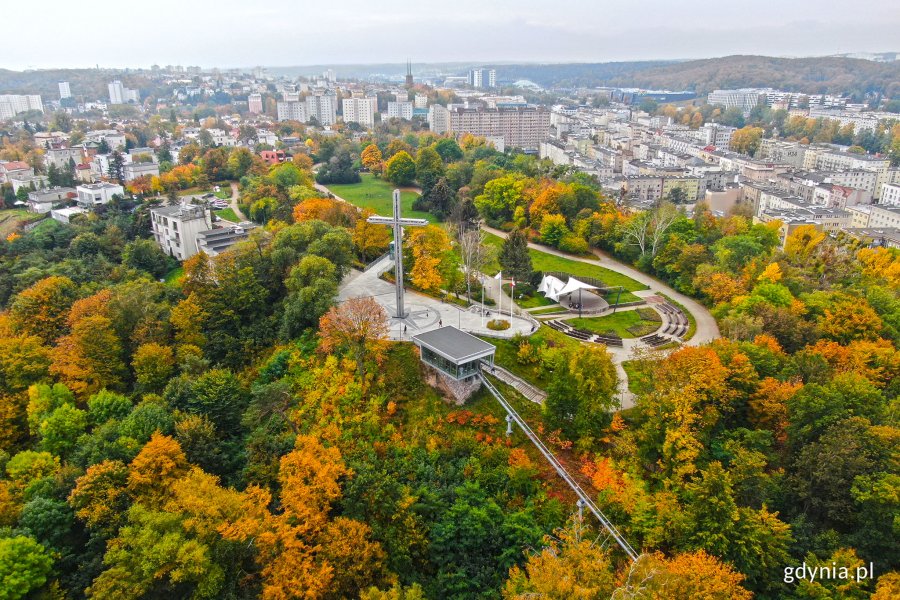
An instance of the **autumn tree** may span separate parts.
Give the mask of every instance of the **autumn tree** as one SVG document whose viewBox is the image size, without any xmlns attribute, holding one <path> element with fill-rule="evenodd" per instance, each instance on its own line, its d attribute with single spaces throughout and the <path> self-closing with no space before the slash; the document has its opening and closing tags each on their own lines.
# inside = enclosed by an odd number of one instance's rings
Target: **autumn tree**
<svg viewBox="0 0 900 600">
<path fill-rule="evenodd" d="M 320 320 L 319 335 L 322 339 L 321 347 L 324 352 L 331 352 L 343 348 L 349 350 L 355 359 L 360 379 L 364 379 L 367 359 L 372 358 L 378 363 L 385 349 L 385 344 L 389 331 L 387 314 L 382 306 L 371 297 L 350 298 L 336 307 L 332 307 Z"/>
<path fill-rule="evenodd" d="M 52 276 L 41 280 L 17 295 L 10 308 L 11 325 L 15 331 L 39 337 L 44 343 L 49 344 L 64 333 L 68 312 L 77 296 L 77 288 L 70 278 L 59 276 Z"/>
<path fill-rule="evenodd" d="M 745 577 L 730 566 L 702 550 L 693 552 L 681 553 L 669 558 L 658 552 L 645 555 L 629 567 L 624 582 L 610 597 L 614 600 L 635 599 L 633 600 L 665 600 L 676 598 L 711 600 L 752 600 L 753 594 L 742 586 Z"/>
<path fill-rule="evenodd" d="M 122 358 L 121 344 L 112 327 L 111 321 L 105 316 L 91 316 L 79 320 L 72 328 L 71 333 L 61 338 L 53 353 L 53 363 L 50 368 L 51 373 L 59 377 L 76 395 L 86 396 L 105 388 L 118 389 L 123 385 L 126 371 Z"/>
<path fill-rule="evenodd" d="M 785 255 L 791 263 L 800 265 L 808 262 L 812 254 L 825 238 L 826 234 L 813 225 L 800 225 L 793 230 L 788 236 L 785 242 Z"/>
<path fill-rule="evenodd" d="M 385 166 L 385 178 L 396 186 L 408 186 L 415 180 L 416 172 L 416 163 L 407 151 L 401 151 L 392 156 L 387 162 Z"/>
<path fill-rule="evenodd" d="M 383 253 L 388 249 L 391 239 L 391 234 L 389 229 L 383 225 L 370 223 L 366 219 L 373 214 L 371 211 L 365 211 L 357 221 L 353 231 L 353 242 L 363 261 L 366 262 L 370 259 Z"/>
<path fill-rule="evenodd" d="M 556 531 L 556 536 L 544 538 L 545 547 L 530 554 L 523 568 L 516 566 L 511 569 L 503 591 L 503 597 L 508 600 L 523 600 L 534 597 L 556 600 L 588 600 L 596 598 L 609 598 L 615 589 L 613 569 L 608 550 L 595 541 L 591 532 L 578 520 L 573 520 L 564 528 Z"/>
<path fill-rule="evenodd" d="M 173 373 L 175 365 L 174 353 L 171 347 L 162 345 L 154 342 L 142 345 L 138 347 L 132 359 L 132 367 L 134 371 L 137 385 L 141 391 L 157 393 L 162 391 Z"/>
<path fill-rule="evenodd" d="M 443 258 L 450 249 L 450 240 L 445 230 L 435 225 L 429 225 L 425 227 L 412 229 L 408 234 L 410 251 L 412 255 L 414 264 L 410 272 L 410 279 L 414 285 L 426 291 L 437 292 L 445 282 L 440 269 Z"/>
<path fill-rule="evenodd" d="M 734 151 L 754 156 L 759 147 L 764 131 L 762 128 L 751 126 L 746 126 L 737 130 L 732 134 L 730 142 L 730 148 Z"/>
<path fill-rule="evenodd" d="M 383 167 L 383 159 L 381 151 L 376 144 L 370 144 L 362 151 L 360 158 L 363 166 L 375 175 L 379 175 Z"/>
</svg>

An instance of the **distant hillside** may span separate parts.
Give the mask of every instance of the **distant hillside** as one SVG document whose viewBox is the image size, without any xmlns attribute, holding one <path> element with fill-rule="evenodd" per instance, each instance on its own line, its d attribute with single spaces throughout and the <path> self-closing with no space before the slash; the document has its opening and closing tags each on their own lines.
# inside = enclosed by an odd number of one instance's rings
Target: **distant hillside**
<svg viewBox="0 0 900 600">
<path fill-rule="evenodd" d="M 756 56 L 730 56 L 721 58 L 691 61 L 645 70 L 635 74 L 630 80 L 634 85 L 675 89 L 690 88 L 702 93 L 719 88 L 760 87 L 767 86 L 792 91 L 811 93 L 833 93 L 878 92 L 894 97 L 900 96 L 900 63 L 881 63 L 865 60 L 837 57 L 797 58 L 793 59 Z M 617 84 L 622 85 L 625 80 L 616 80 Z"/>
<path fill-rule="evenodd" d="M 679 90 L 688 89 L 703 94 L 716 88 L 769 87 L 808 93 L 855 93 L 876 92 L 900 98 L 900 62 L 881 63 L 872 61 L 840 57 L 798 58 L 794 59 L 757 56 L 729 56 L 718 58 L 677 62 L 638 62 L 586 64 L 534 65 L 506 65 L 496 67 L 503 80 L 530 79 L 546 87 L 601 86 L 616 86 Z"/>
<path fill-rule="evenodd" d="M 100 98 L 105 98 L 107 94 L 107 84 L 115 78 L 126 80 L 121 71 L 89 69 L 55 69 L 20 71 L 12 71 L 0 68 L 0 94 L 40 94 L 47 99 L 58 99 L 58 81 L 68 81 L 73 95 L 77 97 L 84 96 L 89 99 Z"/>
</svg>

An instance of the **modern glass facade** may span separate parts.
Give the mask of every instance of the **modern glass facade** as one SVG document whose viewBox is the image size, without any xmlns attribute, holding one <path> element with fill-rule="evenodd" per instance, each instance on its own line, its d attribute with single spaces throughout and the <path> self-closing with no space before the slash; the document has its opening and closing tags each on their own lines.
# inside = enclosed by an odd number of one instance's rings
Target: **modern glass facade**
<svg viewBox="0 0 900 600">
<path fill-rule="evenodd" d="M 445 358 L 426 347 L 421 346 L 421 359 L 427 364 L 456 380 L 462 380 L 473 376 L 477 374 L 479 369 L 479 364 L 483 359 L 479 358 L 458 364 Z M 494 356 L 488 357 L 491 363 Z"/>
</svg>

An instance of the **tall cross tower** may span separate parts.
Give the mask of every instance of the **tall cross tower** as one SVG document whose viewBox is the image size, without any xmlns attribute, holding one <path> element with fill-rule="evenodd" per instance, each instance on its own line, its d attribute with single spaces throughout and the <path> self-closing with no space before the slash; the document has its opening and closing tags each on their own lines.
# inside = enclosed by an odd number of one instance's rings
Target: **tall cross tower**
<svg viewBox="0 0 900 600">
<path fill-rule="evenodd" d="M 402 239 L 402 226 L 408 226 L 419 227 L 428 225 L 428 221 L 424 219 L 401 218 L 401 198 L 399 189 L 394 189 L 393 194 L 393 217 L 371 216 L 366 220 L 370 223 L 393 226 L 396 298 L 396 311 L 395 318 L 402 319 L 406 317 L 407 313 L 404 306 L 404 282 Z"/>
</svg>

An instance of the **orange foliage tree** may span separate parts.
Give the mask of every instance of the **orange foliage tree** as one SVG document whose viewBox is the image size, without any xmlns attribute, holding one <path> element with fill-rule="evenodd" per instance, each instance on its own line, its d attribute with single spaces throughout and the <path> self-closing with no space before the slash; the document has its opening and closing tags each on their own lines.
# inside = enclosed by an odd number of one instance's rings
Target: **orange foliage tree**
<svg viewBox="0 0 900 600">
<path fill-rule="evenodd" d="M 357 364 L 358 374 L 362 380 L 365 375 L 365 366 L 368 358 L 374 358 L 379 362 L 386 347 L 386 342 L 389 331 L 388 316 L 383 307 L 370 296 L 360 298 L 352 298 L 341 304 L 332 308 L 320 319 L 319 332 L 321 339 L 321 348 L 328 353 L 342 348 L 349 350 Z"/>
</svg>

